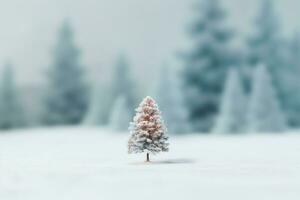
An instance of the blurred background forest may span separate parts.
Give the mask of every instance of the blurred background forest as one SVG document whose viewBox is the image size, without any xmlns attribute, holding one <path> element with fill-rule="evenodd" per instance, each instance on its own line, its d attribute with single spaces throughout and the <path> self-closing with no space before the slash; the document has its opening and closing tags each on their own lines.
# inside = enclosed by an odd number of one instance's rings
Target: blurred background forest
<svg viewBox="0 0 300 200">
<path fill-rule="evenodd" d="M 90 126 L 108 126 L 117 131 L 126 131 L 136 108 L 143 97 L 149 95 L 155 98 L 161 110 L 170 134 L 205 133 L 282 132 L 300 127 L 300 34 L 297 9 L 300 5 L 297 0 L 263 0 L 249 1 L 227 0 L 195 0 L 163 1 L 155 0 L 146 2 L 137 0 L 119 1 L 115 0 L 107 2 L 94 0 L 80 1 L 39 1 L 32 0 L 24 2 L 11 1 L 1 8 L 3 29 L 0 34 L 1 46 L 0 54 L 3 60 L 0 82 L 0 128 L 5 130 L 45 126 L 81 125 Z"/>
</svg>

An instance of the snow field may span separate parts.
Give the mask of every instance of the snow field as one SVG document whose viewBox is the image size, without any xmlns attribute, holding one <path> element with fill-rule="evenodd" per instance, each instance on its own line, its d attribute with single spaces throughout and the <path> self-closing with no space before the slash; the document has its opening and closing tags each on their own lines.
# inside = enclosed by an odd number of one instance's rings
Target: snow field
<svg viewBox="0 0 300 200">
<path fill-rule="evenodd" d="M 299 133 L 279 134 L 254 134 L 221 136 L 223 135 L 192 135 L 177 137 L 170 135 L 170 152 L 149 157 L 154 162 L 150 164 L 144 164 L 145 154 L 127 155 L 127 141 L 130 133 L 115 133 L 103 128 L 73 127 L 75 128 L 62 127 L 62 128 L 28 130 L 0 134 L 0 200 L 76 200 L 87 199 L 91 200 L 130 199 L 189 199 L 208 199 L 253 200 L 260 199 L 265 200 L 298 199 L 300 195 L 300 137 Z"/>
</svg>

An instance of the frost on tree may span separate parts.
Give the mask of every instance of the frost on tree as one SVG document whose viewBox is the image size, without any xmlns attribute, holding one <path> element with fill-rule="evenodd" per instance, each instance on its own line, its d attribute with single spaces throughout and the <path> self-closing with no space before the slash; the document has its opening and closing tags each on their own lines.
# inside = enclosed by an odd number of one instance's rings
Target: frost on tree
<svg viewBox="0 0 300 200">
<path fill-rule="evenodd" d="M 226 82 L 220 109 L 220 112 L 215 126 L 213 132 L 222 133 L 240 133 L 244 131 L 245 119 L 245 112 L 246 100 L 243 88 L 238 71 L 235 69 L 230 69 Z"/>
<path fill-rule="evenodd" d="M 188 112 L 185 104 L 183 98 L 182 92 L 178 78 L 174 72 L 169 69 L 171 68 L 164 66 L 161 71 L 157 86 L 155 91 L 155 95 L 156 99 L 160 106 L 160 108 L 163 114 L 162 115 L 166 124 L 168 128 L 168 132 L 171 133 L 180 134 L 187 133 L 189 130 L 188 116 Z"/>
<path fill-rule="evenodd" d="M 130 131 L 131 135 L 128 144 L 128 153 L 141 153 L 145 152 L 147 155 L 147 162 L 149 162 L 149 154 L 155 154 L 160 152 L 164 152 L 168 151 L 169 142 L 167 142 L 168 138 L 167 135 L 167 131 L 163 121 L 161 117 L 161 113 L 155 101 L 150 97 L 146 97 L 139 106 L 136 110 L 136 114 L 134 118 L 132 123 L 130 123 Z"/>
<path fill-rule="evenodd" d="M 285 130 L 286 126 L 286 122 L 282 112 L 281 112 L 279 103 L 272 84 L 271 78 L 266 67 L 262 65 L 255 68 L 254 73 L 252 91 L 248 108 L 247 121 L 248 131 L 253 132 L 281 132 Z"/>
<path fill-rule="evenodd" d="M 131 111 L 129 108 L 128 102 L 127 102 L 125 97 L 123 96 L 118 97 L 115 102 L 112 110 L 110 115 L 109 124 L 111 129 L 118 131 L 124 131 L 128 129 L 128 124 L 130 121 L 132 117 L 131 115 Z"/>
</svg>

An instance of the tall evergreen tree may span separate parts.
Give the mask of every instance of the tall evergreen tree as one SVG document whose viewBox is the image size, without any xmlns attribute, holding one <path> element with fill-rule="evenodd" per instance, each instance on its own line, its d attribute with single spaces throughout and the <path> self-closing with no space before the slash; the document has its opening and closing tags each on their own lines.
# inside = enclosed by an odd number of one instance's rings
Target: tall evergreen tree
<svg viewBox="0 0 300 200">
<path fill-rule="evenodd" d="M 178 78 L 174 72 L 170 70 L 169 66 L 163 66 L 160 75 L 156 89 L 155 94 L 158 103 L 162 112 L 162 116 L 164 117 L 166 125 L 167 125 L 169 133 L 181 134 L 189 131 L 188 112 L 183 100 L 183 96 L 180 84 Z"/>
<path fill-rule="evenodd" d="M 261 65 L 255 69 L 253 79 L 252 92 L 250 98 L 247 115 L 247 121 L 248 131 L 253 132 L 281 132 L 285 130 L 286 126 L 286 122 L 283 114 L 281 111 L 279 103 L 274 89 L 272 83 L 268 70 L 265 66 Z"/>
<path fill-rule="evenodd" d="M 269 68 L 270 72 L 274 71 L 281 63 L 281 58 L 280 53 L 281 55 L 281 49 L 279 48 L 282 43 L 281 38 L 280 28 L 276 13 L 274 7 L 273 0 L 262 0 L 262 4 L 255 20 L 255 27 L 254 31 L 250 37 L 248 41 L 249 49 L 249 62 L 252 66 L 256 66 L 257 64 L 264 63 Z"/>
<path fill-rule="evenodd" d="M 16 87 L 13 68 L 11 64 L 7 63 L 4 68 L 2 79 L 0 87 L 0 116 L 1 114 L 0 123 L 0 128 L 3 129 L 9 129 L 21 127 L 26 125 L 26 122 L 25 117 L 20 99 L 19 93 Z"/>
<path fill-rule="evenodd" d="M 300 127 L 300 92 L 299 94 L 300 88 L 300 78 L 299 80 L 300 74 L 300 33 L 296 32 L 294 36 L 289 43 L 288 48 L 287 57 L 288 55 L 288 62 L 287 66 L 286 71 L 283 76 L 281 81 L 285 83 L 285 97 L 286 95 L 285 102 L 285 111 L 289 124 L 293 127 Z"/>
<path fill-rule="evenodd" d="M 184 55 L 185 64 L 185 68 L 183 71 L 183 80 L 184 82 L 186 102 L 189 107 L 189 117 L 196 130 L 207 131 L 211 128 L 216 115 L 225 79 L 229 66 L 233 64 L 232 54 L 230 45 L 230 41 L 232 37 L 232 31 L 226 27 L 224 20 L 226 16 L 226 12 L 222 9 L 218 0 L 203 0 L 203 5 L 199 7 L 198 16 L 193 23 L 191 29 L 189 30 L 189 34 L 193 43 L 191 50 Z"/>
<path fill-rule="evenodd" d="M 253 67 L 259 64 L 263 64 L 267 67 L 269 72 L 275 89 L 279 99 L 280 104 L 283 108 L 284 111 L 288 109 L 287 101 L 289 97 L 287 95 L 287 82 L 285 78 L 288 69 L 286 61 L 285 52 L 285 42 L 283 39 L 279 22 L 274 6 L 274 1 L 270 0 L 263 0 L 255 22 L 255 31 L 249 39 L 248 45 L 249 47 L 249 64 Z"/>
<path fill-rule="evenodd" d="M 112 91 L 111 89 L 112 97 L 112 101 L 110 102 L 114 103 L 117 99 L 118 97 L 123 96 L 128 104 L 131 111 L 135 108 L 136 104 L 135 87 L 132 79 L 129 61 L 125 55 L 120 55 L 118 58 L 114 67 L 113 75 L 112 80 Z"/>
<path fill-rule="evenodd" d="M 87 92 L 86 83 L 83 75 L 84 71 L 79 61 L 80 52 L 74 43 L 74 34 L 71 25 L 66 21 L 59 30 L 58 39 L 54 51 L 54 56 L 52 65 L 48 75 L 49 77 L 49 84 L 46 96 L 46 107 L 44 119 L 47 124 L 76 124 L 80 122 L 86 113 L 88 96 Z"/>
<path fill-rule="evenodd" d="M 222 100 L 220 108 L 220 112 L 217 119 L 213 132 L 220 133 L 240 133 L 245 131 L 245 120 L 246 102 L 246 98 L 244 92 L 243 85 L 240 79 L 239 72 L 235 69 L 231 69 L 228 74 L 226 82 Z"/>
</svg>

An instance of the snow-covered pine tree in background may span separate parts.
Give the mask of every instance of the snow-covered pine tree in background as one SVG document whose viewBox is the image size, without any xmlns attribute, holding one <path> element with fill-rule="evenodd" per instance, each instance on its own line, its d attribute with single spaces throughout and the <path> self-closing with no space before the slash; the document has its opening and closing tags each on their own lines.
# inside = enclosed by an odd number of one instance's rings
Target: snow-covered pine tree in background
<svg viewBox="0 0 300 200">
<path fill-rule="evenodd" d="M 100 101 L 101 103 L 102 97 L 105 95 L 101 95 L 100 90 L 97 86 L 99 85 L 94 84 L 93 87 L 93 89 L 91 89 L 91 96 L 87 112 L 86 116 L 84 117 L 83 124 L 88 126 L 92 126 L 101 124 L 101 115 L 102 107 Z"/>
<path fill-rule="evenodd" d="M 125 97 L 123 96 L 121 96 L 117 98 L 112 109 L 111 114 L 109 120 L 109 125 L 113 130 L 120 131 L 124 131 L 128 130 L 128 125 L 130 122 L 132 118 L 131 114 L 132 112 L 130 109 Z"/>
<path fill-rule="evenodd" d="M 288 85 L 289 79 L 286 74 L 288 71 L 289 66 L 286 62 L 285 53 L 285 42 L 282 35 L 280 23 L 278 19 L 278 15 L 275 8 L 273 0 L 262 0 L 260 9 L 256 18 L 255 23 L 254 32 L 250 37 L 248 42 L 249 52 L 249 63 L 253 68 L 262 63 L 266 66 L 269 73 L 272 78 L 273 86 L 278 98 L 278 100 L 284 112 L 288 110 L 288 102 L 290 97 L 288 93 L 289 87 Z"/>
<path fill-rule="evenodd" d="M 70 25 L 66 20 L 59 31 L 58 40 L 54 50 L 54 59 L 49 71 L 49 85 L 46 94 L 44 118 L 45 123 L 50 124 L 77 124 L 82 120 L 86 113 L 88 101 L 87 87 L 84 78 L 84 71 L 79 61 L 79 57 L 80 53 L 78 48 L 74 45 L 74 34 Z"/>
<path fill-rule="evenodd" d="M 284 110 L 286 114 L 286 116 L 290 126 L 295 127 L 300 127 L 300 77 L 300 32 L 296 32 L 293 37 L 289 42 L 288 48 L 288 63 L 286 66 L 286 71 L 284 75 L 282 80 L 285 84 L 285 97 L 286 95 L 285 102 L 285 106 Z"/>
<path fill-rule="evenodd" d="M 112 83 L 111 94 L 112 92 L 111 99 L 111 103 L 113 104 L 116 100 L 118 97 L 123 96 L 126 100 L 131 110 L 135 110 L 134 109 L 136 105 L 136 102 L 135 85 L 132 79 L 131 73 L 130 66 L 128 59 L 125 55 L 120 55 L 118 58 L 114 67 L 113 75 L 112 79 Z"/>
<path fill-rule="evenodd" d="M 15 81 L 13 68 L 11 64 L 7 63 L 4 67 L 4 69 L 1 81 L 0 90 L 0 128 L 3 129 L 7 129 L 18 128 L 26 125 L 25 115 L 24 114 L 22 106 L 20 102 L 20 98 L 18 90 L 17 90 Z"/>
<path fill-rule="evenodd" d="M 87 115 L 85 117 L 83 124 L 88 125 L 96 125 L 109 124 L 115 104 L 117 100 L 120 96 L 125 99 L 130 109 L 129 113 L 133 116 L 133 112 L 136 102 L 135 87 L 131 76 L 130 67 L 127 57 L 123 55 L 120 55 L 117 60 L 114 66 L 113 73 L 112 82 L 111 87 L 100 87 L 98 81 L 95 81 L 94 86 L 92 92 L 91 99 Z"/>
<path fill-rule="evenodd" d="M 249 53 L 249 63 L 254 67 L 258 64 L 263 62 L 268 67 L 273 71 L 276 69 L 273 69 L 281 63 L 276 63 L 276 61 L 279 60 L 281 36 L 280 28 L 276 13 L 274 7 L 273 0 L 262 0 L 261 5 L 256 17 L 254 30 L 248 41 Z"/>
<path fill-rule="evenodd" d="M 223 94 L 222 101 L 220 107 L 220 112 L 217 119 L 213 132 L 220 133 L 240 133 L 245 131 L 245 119 L 246 103 L 246 99 L 242 83 L 240 79 L 239 73 L 236 68 L 232 68 L 228 73 Z"/>
<path fill-rule="evenodd" d="M 150 97 L 146 97 L 140 104 L 136 111 L 137 112 L 134 118 L 132 123 L 130 125 L 130 132 L 131 136 L 128 142 L 128 153 L 141 153 L 146 152 L 147 158 L 146 162 L 149 162 L 149 154 L 155 154 L 160 152 L 164 152 L 168 151 L 169 144 L 167 142 L 168 138 L 167 135 L 167 131 L 163 121 L 161 117 L 161 114 L 157 105 L 155 101 Z"/>
<path fill-rule="evenodd" d="M 188 112 L 185 104 L 183 99 L 183 95 L 177 74 L 173 71 L 167 66 L 163 66 L 161 69 L 160 75 L 157 86 L 156 85 L 155 96 L 157 101 L 160 106 L 164 120 L 168 128 L 168 132 L 171 133 L 180 134 L 187 133 L 189 130 L 188 116 Z"/>
<path fill-rule="evenodd" d="M 254 71 L 252 84 L 252 91 L 249 102 L 247 114 L 247 128 L 249 132 L 281 132 L 285 130 L 286 126 L 286 122 L 283 114 L 281 111 L 279 103 L 274 89 L 272 83 L 272 81 L 267 68 L 263 65 L 258 65 Z"/>
<path fill-rule="evenodd" d="M 223 86 L 228 69 L 232 65 L 234 61 L 232 54 L 232 50 L 230 43 L 232 36 L 232 31 L 226 26 L 226 22 L 224 20 L 226 17 L 226 12 L 221 8 L 219 0 L 202 0 L 203 4 L 194 6 L 198 11 L 197 16 L 189 32 L 192 42 L 191 50 L 184 55 L 185 67 L 183 73 L 183 81 L 185 88 L 185 96 L 189 111 L 189 117 L 195 129 L 199 131 L 208 131 L 212 128 L 218 109 L 219 102 L 221 97 Z"/>
<path fill-rule="evenodd" d="M 98 82 L 97 82 L 93 84 L 93 88 L 91 91 L 91 96 L 88 110 L 86 115 L 83 121 L 83 125 L 92 126 L 97 126 L 107 124 L 108 120 L 107 114 L 110 110 L 111 100 L 108 94 L 109 92 L 109 88 L 102 87 Z"/>
</svg>

